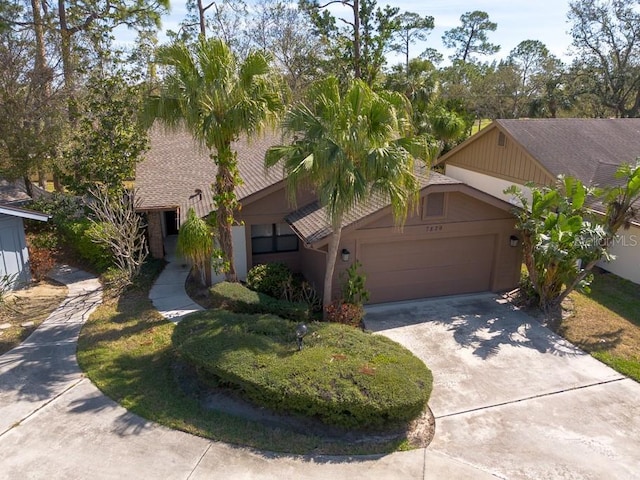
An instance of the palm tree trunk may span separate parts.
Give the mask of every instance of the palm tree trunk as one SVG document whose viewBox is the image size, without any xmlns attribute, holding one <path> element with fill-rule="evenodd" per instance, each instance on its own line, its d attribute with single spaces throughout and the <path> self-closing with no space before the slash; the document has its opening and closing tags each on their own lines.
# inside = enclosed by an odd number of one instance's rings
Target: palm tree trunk
<svg viewBox="0 0 640 480">
<path fill-rule="evenodd" d="M 218 239 L 227 268 L 225 274 L 226 281 L 231 282 L 238 282 L 233 256 L 232 228 L 234 211 L 238 203 L 235 194 L 236 178 L 239 176 L 236 156 L 230 144 L 222 145 L 217 149 L 218 153 L 214 158 L 218 168 L 215 184 L 214 193 L 214 198 L 216 205 L 216 218 L 218 230 Z"/>
<path fill-rule="evenodd" d="M 327 307 L 331 304 L 332 296 L 333 277 L 335 269 L 335 265 L 340 242 L 342 218 L 340 217 L 333 227 L 333 232 L 328 247 L 328 251 L 326 259 L 326 264 L 323 294 L 323 317 L 326 321 L 327 311 Z"/>
</svg>

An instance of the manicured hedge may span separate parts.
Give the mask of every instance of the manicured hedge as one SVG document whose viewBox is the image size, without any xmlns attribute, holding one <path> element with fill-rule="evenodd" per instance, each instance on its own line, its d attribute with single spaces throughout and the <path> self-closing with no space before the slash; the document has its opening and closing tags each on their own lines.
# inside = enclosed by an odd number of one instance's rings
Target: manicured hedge
<svg viewBox="0 0 640 480">
<path fill-rule="evenodd" d="M 238 313 L 263 313 L 276 315 L 294 321 L 306 321 L 309 316 L 309 308 L 307 304 L 301 303 L 294 303 L 283 300 L 279 300 L 262 293 L 251 290 L 240 283 L 221 282 L 211 287 L 210 293 L 214 303 L 220 307 L 226 308 Z"/>
<path fill-rule="evenodd" d="M 189 316 L 177 325 L 173 335 L 173 343 L 182 358 L 196 366 L 205 379 L 212 377 L 223 384 L 239 389 L 248 399 L 259 405 L 273 409 L 316 417 L 328 424 L 351 428 L 379 430 L 405 423 L 419 416 L 426 406 L 432 387 L 432 375 L 428 368 L 407 349 L 385 337 L 366 333 L 348 326 L 329 323 L 310 323 L 302 351 L 297 350 L 295 332 L 296 325 L 273 315 L 258 315 L 238 314 L 222 310 L 211 310 Z"/>
</svg>

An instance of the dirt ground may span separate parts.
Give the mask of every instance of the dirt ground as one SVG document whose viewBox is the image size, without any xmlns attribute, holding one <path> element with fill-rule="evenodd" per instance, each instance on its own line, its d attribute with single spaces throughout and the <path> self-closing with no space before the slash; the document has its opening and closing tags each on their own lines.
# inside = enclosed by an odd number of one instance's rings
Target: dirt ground
<svg viewBox="0 0 640 480">
<path fill-rule="evenodd" d="M 6 295 L 0 305 L 0 354 L 7 352 L 16 346 L 30 335 L 61 303 L 67 295 L 67 287 L 48 281 L 41 281 L 27 288 Z"/>
</svg>

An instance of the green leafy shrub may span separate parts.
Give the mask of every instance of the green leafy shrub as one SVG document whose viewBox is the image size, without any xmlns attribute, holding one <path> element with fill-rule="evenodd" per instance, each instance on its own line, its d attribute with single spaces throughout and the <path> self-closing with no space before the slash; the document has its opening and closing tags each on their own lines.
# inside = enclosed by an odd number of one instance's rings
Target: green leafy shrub
<svg viewBox="0 0 640 480">
<path fill-rule="evenodd" d="M 81 198 L 61 193 L 54 192 L 49 196 L 40 198 L 29 203 L 29 208 L 41 212 L 51 215 L 50 221 L 46 222 L 32 221 L 28 222 L 29 230 L 33 231 L 50 230 L 60 228 L 64 228 L 64 226 L 86 217 L 87 211 L 83 203 Z"/>
<path fill-rule="evenodd" d="M 303 303 L 294 303 L 284 300 L 279 300 L 265 294 L 251 290 L 239 283 L 222 282 L 211 287 L 210 293 L 215 304 L 221 307 L 227 308 L 239 313 L 259 313 L 272 314 L 293 321 L 304 321 L 308 319 L 309 313 L 308 306 Z"/>
<path fill-rule="evenodd" d="M 359 272 L 359 268 L 363 266 L 358 260 L 351 265 L 345 270 L 346 276 L 342 288 L 342 293 L 346 304 L 356 304 L 360 305 L 369 300 L 370 294 L 366 287 L 366 274 Z"/>
<path fill-rule="evenodd" d="M 66 244 L 76 252 L 84 260 L 90 264 L 100 272 L 103 272 L 113 265 L 113 259 L 107 247 L 96 243 L 91 239 L 92 230 L 103 228 L 108 228 L 108 226 L 93 223 L 87 219 L 84 218 L 66 223 L 61 227 L 61 231 Z"/>
<path fill-rule="evenodd" d="M 275 298 L 281 298 L 285 291 L 287 284 L 291 282 L 292 277 L 292 273 L 288 267 L 282 263 L 270 263 L 257 265 L 250 269 L 248 273 L 246 282 L 248 287 L 253 290 L 269 295 Z"/>
<path fill-rule="evenodd" d="M 361 304 L 348 303 L 338 300 L 331 303 L 327 308 L 327 321 L 337 323 L 358 327 L 361 326 L 364 315 L 364 310 Z"/>
<path fill-rule="evenodd" d="M 318 418 L 325 423 L 350 428 L 380 430 L 405 424 L 420 415 L 425 408 L 432 390 L 432 375 L 428 368 L 407 349 L 383 336 L 369 334 L 343 325 L 327 323 L 311 323 L 301 351 L 297 351 L 295 325 L 272 315 L 256 315 L 238 314 L 223 310 L 212 310 L 191 315 L 178 324 L 173 335 L 173 343 L 181 357 L 198 368 L 204 381 L 213 377 L 216 383 L 236 388 L 256 404 L 280 411 L 290 412 Z"/>
</svg>

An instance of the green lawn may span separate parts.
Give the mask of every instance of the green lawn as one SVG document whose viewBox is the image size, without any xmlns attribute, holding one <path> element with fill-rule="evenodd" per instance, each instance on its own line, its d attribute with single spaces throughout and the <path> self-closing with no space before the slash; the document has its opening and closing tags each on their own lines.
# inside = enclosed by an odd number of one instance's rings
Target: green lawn
<svg viewBox="0 0 640 480">
<path fill-rule="evenodd" d="M 596 273 L 590 294 L 574 293 L 570 295 L 574 311 L 572 315 L 562 322 L 561 334 L 570 341 L 621 373 L 640 382 L 640 286 L 612 274 L 604 273 Z"/>
</svg>

